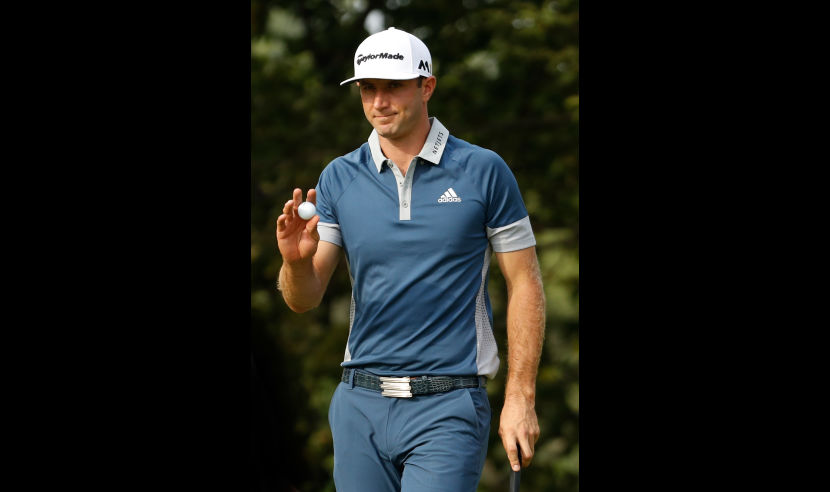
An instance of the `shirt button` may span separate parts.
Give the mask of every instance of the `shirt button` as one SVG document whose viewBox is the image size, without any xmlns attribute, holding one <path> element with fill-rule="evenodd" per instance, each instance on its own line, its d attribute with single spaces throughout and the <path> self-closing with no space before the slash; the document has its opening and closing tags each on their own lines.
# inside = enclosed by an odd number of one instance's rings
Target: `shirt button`
<svg viewBox="0 0 830 492">
<path fill-rule="evenodd" d="M 404 201 L 403 203 L 403 207 L 406 208 L 408 207 L 408 202 Z"/>
</svg>

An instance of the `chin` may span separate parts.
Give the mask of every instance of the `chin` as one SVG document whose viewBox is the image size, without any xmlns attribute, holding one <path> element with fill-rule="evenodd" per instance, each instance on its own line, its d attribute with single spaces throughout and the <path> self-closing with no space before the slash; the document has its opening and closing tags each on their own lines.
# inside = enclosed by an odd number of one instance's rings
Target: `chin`
<svg viewBox="0 0 830 492">
<path fill-rule="evenodd" d="M 394 136 L 397 132 L 392 129 L 393 128 L 385 127 L 375 127 L 376 132 L 377 130 L 378 135 L 383 137 L 385 138 L 389 138 L 394 137 Z"/>
</svg>

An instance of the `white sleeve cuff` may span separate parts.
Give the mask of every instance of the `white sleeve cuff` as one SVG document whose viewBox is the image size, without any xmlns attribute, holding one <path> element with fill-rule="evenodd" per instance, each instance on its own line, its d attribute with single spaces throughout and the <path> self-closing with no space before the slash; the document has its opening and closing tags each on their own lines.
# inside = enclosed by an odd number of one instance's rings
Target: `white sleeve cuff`
<svg viewBox="0 0 830 492">
<path fill-rule="evenodd" d="M 320 236 L 320 241 L 324 241 L 328 243 L 332 243 L 343 248 L 343 239 L 340 235 L 340 226 L 336 224 L 331 224 L 324 222 L 317 222 L 317 232 Z"/>
<path fill-rule="evenodd" d="M 494 252 L 500 253 L 520 250 L 536 245 L 535 238 L 529 220 L 529 216 L 506 226 L 500 227 L 495 229 L 487 227 L 487 235 Z"/>
<path fill-rule="evenodd" d="M 332 243 L 342 248 L 342 239 L 339 225 L 337 224 L 318 222 L 317 230 L 321 240 Z"/>
</svg>

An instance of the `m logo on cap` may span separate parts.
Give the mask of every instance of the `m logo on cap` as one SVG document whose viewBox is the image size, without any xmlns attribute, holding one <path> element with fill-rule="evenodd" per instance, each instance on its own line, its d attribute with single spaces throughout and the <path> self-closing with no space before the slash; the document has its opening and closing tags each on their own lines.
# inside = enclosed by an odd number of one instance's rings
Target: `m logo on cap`
<svg viewBox="0 0 830 492">
<path fill-rule="evenodd" d="M 421 60 L 418 67 L 419 70 L 423 69 L 430 73 L 431 73 L 431 71 L 429 67 L 429 63 L 427 61 L 423 60 Z"/>
</svg>

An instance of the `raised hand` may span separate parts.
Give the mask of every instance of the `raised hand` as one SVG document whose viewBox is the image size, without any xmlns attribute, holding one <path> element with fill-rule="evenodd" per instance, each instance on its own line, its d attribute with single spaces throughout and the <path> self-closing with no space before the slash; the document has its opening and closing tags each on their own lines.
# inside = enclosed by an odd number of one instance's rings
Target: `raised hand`
<svg viewBox="0 0 830 492">
<path fill-rule="evenodd" d="M 319 221 L 319 216 L 315 215 L 309 220 L 302 219 L 296 211 L 302 202 L 302 189 L 296 188 L 293 192 L 293 199 L 287 201 L 283 209 L 283 214 L 278 217 L 277 222 L 276 235 L 279 249 L 284 261 L 290 263 L 310 261 L 316 252 L 320 238 L 316 228 Z M 316 204 L 316 189 L 308 189 L 306 201 Z"/>
</svg>

